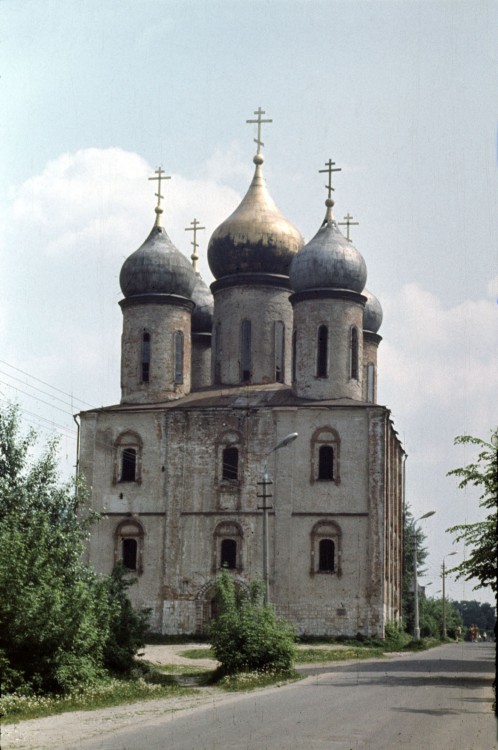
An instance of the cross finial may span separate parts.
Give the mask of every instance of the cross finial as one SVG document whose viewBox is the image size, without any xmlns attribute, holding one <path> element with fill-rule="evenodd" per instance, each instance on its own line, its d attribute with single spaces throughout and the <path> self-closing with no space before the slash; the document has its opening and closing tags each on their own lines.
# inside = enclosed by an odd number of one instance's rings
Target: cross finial
<svg viewBox="0 0 498 750">
<path fill-rule="evenodd" d="M 351 242 L 349 231 L 350 226 L 355 225 L 359 225 L 359 221 L 352 221 L 353 217 L 348 213 L 344 218 L 345 221 L 341 222 L 337 222 L 339 226 L 346 226 L 346 237 L 349 242 Z"/>
<path fill-rule="evenodd" d="M 253 140 L 257 145 L 257 157 L 260 157 L 261 146 L 264 146 L 264 144 L 261 140 L 261 125 L 264 123 L 272 123 L 272 119 L 263 119 L 262 116 L 267 113 L 259 107 L 254 113 L 257 117 L 257 119 L 250 119 L 245 121 L 251 124 L 255 123 L 258 125 L 257 138 Z"/>
<path fill-rule="evenodd" d="M 159 224 L 159 220 L 160 214 L 164 211 L 161 207 L 161 200 L 165 199 L 161 192 L 161 180 L 166 180 L 172 178 L 170 176 L 166 176 L 165 172 L 160 165 L 155 171 L 155 176 L 147 178 L 158 182 L 158 192 L 154 194 L 157 198 L 157 203 L 155 208 L 156 216 L 156 226 L 160 225 Z"/>
<path fill-rule="evenodd" d="M 335 172 L 342 171 L 342 168 L 334 168 L 335 164 L 329 157 L 329 161 L 325 163 L 326 169 L 320 170 L 319 169 L 319 173 L 328 173 L 329 177 L 328 183 L 325 187 L 327 188 L 328 192 L 328 199 L 331 200 L 331 192 L 336 189 L 332 186 L 332 174 Z"/>
<path fill-rule="evenodd" d="M 191 224 L 193 226 L 185 228 L 185 231 L 193 231 L 193 240 L 191 243 L 193 246 L 193 252 L 191 256 L 192 263 L 194 272 L 197 272 L 197 261 L 200 259 L 197 253 L 198 243 L 196 242 L 197 232 L 199 230 L 203 230 L 206 228 L 199 225 L 198 221 L 195 217 Z"/>
</svg>

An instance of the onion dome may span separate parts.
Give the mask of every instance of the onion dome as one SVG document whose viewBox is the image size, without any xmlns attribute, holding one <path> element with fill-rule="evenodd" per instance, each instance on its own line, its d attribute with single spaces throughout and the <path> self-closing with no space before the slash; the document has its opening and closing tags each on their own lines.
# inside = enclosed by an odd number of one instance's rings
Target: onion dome
<svg viewBox="0 0 498 750">
<path fill-rule="evenodd" d="M 213 297 L 208 287 L 202 279 L 200 274 L 196 272 L 196 282 L 192 293 L 191 298 L 196 305 L 192 313 L 192 331 L 196 333 L 211 333 L 212 327 L 214 304 Z"/>
<path fill-rule="evenodd" d="M 296 292 L 314 289 L 337 289 L 348 290 L 361 293 L 365 285 L 367 274 L 366 264 L 361 254 L 353 245 L 340 231 L 332 214 L 333 200 L 329 197 L 326 201 L 327 211 L 325 220 L 315 236 L 302 248 L 292 261 L 290 272 L 290 280 L 292 288 Z"/>
<path fill-rule="evenodd" d="M 291 261 L 304 242 L 300 232 L 280 213 L 268 191 L 262 171 L 263 157 L 259 152 L 253 160 L 256 166 L 254 176 L 248 191 L 237 209 L 214 232 L 208 245 L 208 260 L 211 271 L 216 279 L 226 276 L 251 273 L 274 274 L 288 276 Z"/>
<path fill-rule="evenodd" d="M 371 292 L 366 289 L 364 289 L 361 294 L 366 297 L 367 301 L 364 309 L 363 320 L 363 329 L 370 332 L 377 333 L 382 323 L 383 317 L 383 313 L 381 305 L 379 301 Z"/>
<path fill-rule="evenodd" d="M 190 298 L 196 282 L 196 277 L 191 265 L 187 259 L 174 245 L 160 222 L 161 208 L 156 206 L 156 221 L 149 235 L 140 248 L 127 258 L 122 267 L 120 274 L 120 284 L 123 294 L 126 298 L 139 295 L 161 294 L 178 296 Z"/>
</svg>

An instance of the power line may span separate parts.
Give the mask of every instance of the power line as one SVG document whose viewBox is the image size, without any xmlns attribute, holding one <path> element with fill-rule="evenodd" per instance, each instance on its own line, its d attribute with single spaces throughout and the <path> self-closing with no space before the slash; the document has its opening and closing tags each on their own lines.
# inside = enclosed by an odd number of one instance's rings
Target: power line
<svg viewBox="0 0 498 750">
<path fill-rule="evenodd" d="M 41 403 L 50 407 L 51 409 L 55 409 L 67 415 L 72 416 L 72 413 L 50 403 L 45 401 L 34 395 L 22 390 L 18 386 L 7 383 L 3 381 L 0 381 L 2 385 L 12 388 L 18 392 L 36 400 Z"/>
<path fill-rule="evenodd" d="M 76 397 L 72 394 L 66 392 L 30 374 L 20 368 L 16 367 L 5 361 L 0 359 L 0 363 L 4 364 L 13 369 L 54 390 L 89 407 L 94 408 L 94 405 Z"/>
<path fill-rule="evenodd" d="M 26 386 L 43 394 L 52 399 L 72 408 L 72 404 L 71 404 L 66 401 L 39 388 L 26 382 L 22 379 L 16 377 L 4 371 L 0 370 L 0 374 L 5 376 L 14 381 L 21 383 Z"/>
</svg>

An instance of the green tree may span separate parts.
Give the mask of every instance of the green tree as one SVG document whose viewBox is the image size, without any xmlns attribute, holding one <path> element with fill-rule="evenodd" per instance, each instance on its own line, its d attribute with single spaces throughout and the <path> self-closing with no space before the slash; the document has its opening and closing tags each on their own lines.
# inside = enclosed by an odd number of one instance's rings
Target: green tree
<svg viewBox="0 0 498 750">
<path fill-rule="evenodd" d="M 498 559 L 497 509 L 498 505 L 498 449 L 484 440 L 470 436 L 456 437 L 455 444 L 472 445 L 478 446 L 480 450 L 476 461 L 465 466 L 450 471 L 449 475 L 456 476 L 459 480 L 458 486 L 463 489 L 469 486 L 476 486 L 481 492 L 479 506 L 489 512 L 483 520 L 472 523 L 453 526 L 448 531 L 454 534 L 456 541 L 463 541 L 467 549 L 467 559 L 451 570 L 457 574 L 457 578 L 478 579 L 475 589 L 489 587 L 497 593 L 497 579 L 496 574 Z"/>
<path fill-rule="evenodd" d="M 485 632 L 489 633 L 493 631 L 495 624 L 495 609 L 487 602 L 482 603 L 475 600 L 468 601 L 463 600 L 454 602 L 453 605 L 460 614 L 462 618 L 464 626 L 468 628 L 473 624 L 478 626 L 481 633 Z"/>
<path fill-rule="evenodd" d="M 442 599 L 428 598 L 422 597 L 420 600 L 420 629 L 422 637 L 441 638 L 443 629 L 443 604 Z M 455 636 L 457 628 L 462 626 L 463 622 L 461 616 L 451 601 L 446 601 L 445 606 L 445 616 L 447 633 L 450 638 Z"/>
<path fill-rule="evenodd" d="M 212 648 L 221 666 L 222 673 L 231 675 L 242 672 L 255 671 L 261 672 L 268 671 L 287 672 L 291 670 L 295 654 L 295 634 L 290 625 L 281 619 L 277 618 L 272 608 L 263 604 L 263 588 L 261 582 L 255 582 L 251 585 L 249 595 L 237 588 L 228 571 L 223 571 L 216 581 L 216 594 L 219 611 L 218 616 L 213 620 L 210 631 Z"/>
<path fill-rule="evenodd" d="M 129 604 L 118 581 L 98 576 L 83 563 L 83 554 L 92 518 L 86 511 L 86 494 L 81 482 L 61 483 L 57 470 L 56 442 L 49 442 L 39 458 L 32 459 L 32 451 L 36 437 L 33 431 L 21 435 L 18 410 L 11 406 L 0 410 L 0 664 L 3 691 L 17 690 L 61 693 L 99 678 L 109 666 L 122 670 L 129 667 L 137 646 L 137 634 L 123 633 L 123 622 L 130 622 Z M 113 658 L 120 647 L 121 659 Z"/>
</svg>

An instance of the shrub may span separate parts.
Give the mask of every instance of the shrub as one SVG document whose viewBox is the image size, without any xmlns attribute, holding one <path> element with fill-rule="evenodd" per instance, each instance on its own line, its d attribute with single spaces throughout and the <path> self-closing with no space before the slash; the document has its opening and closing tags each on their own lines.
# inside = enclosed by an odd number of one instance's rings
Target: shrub
<svg viewBox="0 0 498 750">
<path fill-rule="evenodd" d="M 213 621 L 210 629 L 212 648 L 217 659 L 221 664 L 221 673 L 231 675 L 243 672 L 289 672 L 292 668 L 295 655 L 295 635 L 291 626 L 282 619 L 277 618 L 272 608 L 262 603 L 262 586 L 260 582 L 256 582 L 251 585 L 249 595 L 237 588 L 228 572 L 224 571 L 216 582 L 216 592 L 220 613 Z"/>
</svg>

